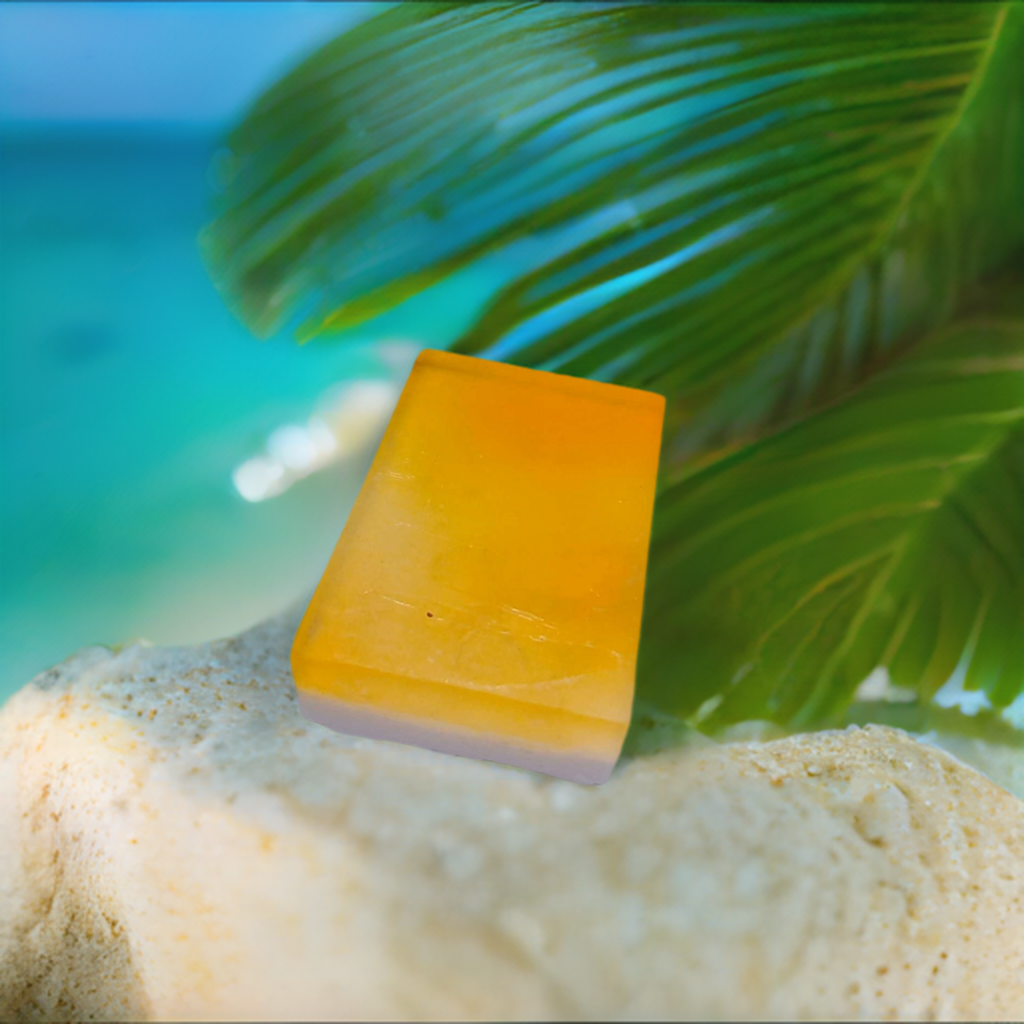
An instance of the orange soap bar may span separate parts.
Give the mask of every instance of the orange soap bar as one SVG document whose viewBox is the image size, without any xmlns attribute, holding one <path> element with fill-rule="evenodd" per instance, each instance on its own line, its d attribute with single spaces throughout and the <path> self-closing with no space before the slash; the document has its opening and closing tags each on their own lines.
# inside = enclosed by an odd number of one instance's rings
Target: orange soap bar
<svg viewBox="0 0 1024 1024">
<path fill-rule="evenodd" d="M 606 781 L 620 753 L 631 715 L 647 557 L 665 400 L 657 394 L 427 349 L 413 367 L 364 485 L 293 643 L 292 664 L 303 716 L 338 731 L 510 764 L 586 784 Z"/>
</svg>

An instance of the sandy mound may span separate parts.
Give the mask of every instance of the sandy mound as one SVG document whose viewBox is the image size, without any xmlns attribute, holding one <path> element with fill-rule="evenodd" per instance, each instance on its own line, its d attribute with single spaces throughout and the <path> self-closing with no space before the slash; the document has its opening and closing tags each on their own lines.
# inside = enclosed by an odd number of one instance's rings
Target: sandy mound
<svg viewBox="0 0 1024 1024">
<path fill-rule="evenodd" d="M 288 616 L 226 642 L 188 649 L 89 649 L 37 679 L 0 712 L 0 1019 L 716 1018 L 1021 1019 L 1024 1015 L 1024 802 L 950 757 L 893 730 L 876 728 L 664 754 L 622 765 L 608 784 L 590 789 L 508 768 L 333 734 L 299 717 L 286 659 L 295 619 Z"/>
</svg>

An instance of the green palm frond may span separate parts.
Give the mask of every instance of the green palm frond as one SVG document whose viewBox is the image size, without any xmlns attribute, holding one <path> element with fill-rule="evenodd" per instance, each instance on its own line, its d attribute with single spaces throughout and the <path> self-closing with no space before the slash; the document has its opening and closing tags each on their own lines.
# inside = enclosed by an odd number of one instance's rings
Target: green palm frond
<svg viewBox="0 0 1024 1024">
<path fill-rule="evenodd" d="M 1024 671 L 1024 315 L 1009 319 L 967 318 L 877 377 L 852 397 L 689 477 L 660 495 L 645 616 L 641 702 L 686 719 L 695 715 L 708 729 L 751 718 L 802 723 L 827 720 L 849 704 L 858 685 L 877 665 L 887 667 L 893 683 L 930 697 L 964 661 L 967 689 L 982 688 L 995 708 L 1009 704 L 1019 694 Z M 1024 276 L 1012 282 L 1024 293 Z"/>
<path fill-rule="evenodd" d="M 789 724 L 834 720 L 877 665 L 926 698 L 957 668 L 999 708 L 1024 690 L 1022 552 L 1021 390 L 1021 311 L 1004 306 L 1023 280 L 1013 273 L 977 293 L 1024 254 L 1024 7 L 984 4 L 736 4 L 400 4 L 329 44 L 263 96 L 231 138 L 221 212 L 203 240 L 213 278 L 240 317 L 263 335 L 296 321 L 303 337 L 343 332 L 483 259 L 530 239 L 543 256 L 506 288 L 454 347 L 462 352 L 661 391 L 670 403 L 641 650 L 640 705 L 708 729 L 755 716 Z"/>
<path fill-rule="evenodd" d="M 1024 247 L 1024 11 L 1021 7 L 1000 24 L 998 40 L 987 63 L 975 75 L 947 129 L 918 169 L 897 213 L 874 244 L 850 254 L 850 260 L 822 290 L 826 297 L 803 313 L 783 334 L 776 335 L 746 368 L 736 367 L 722 387 L 714 385 L 692 402 L 703 407 L 685 421 L 672 451 L 676 465 L 701 450 L 729 445 L 795 419 L 837 397 L 948 322 L 971 285 L 1000 268 Z"/>
</svg>

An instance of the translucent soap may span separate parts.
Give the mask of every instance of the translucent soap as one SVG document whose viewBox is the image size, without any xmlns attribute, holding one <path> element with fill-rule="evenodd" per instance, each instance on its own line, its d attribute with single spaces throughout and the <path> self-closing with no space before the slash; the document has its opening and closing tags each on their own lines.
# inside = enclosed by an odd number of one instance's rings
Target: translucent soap
<svg viewBox="0 0 1024 1024">
<path fill-rule="evenodd" d="M 531 769 L 585 784 L 606 781 L 621 751 L 631 712 L 646 568 L 665 400 L 653 393 L 427 349 L 411 372 L 363 487 L 298 631 L 291 656 L 301 710 L 306 718 L 347 734 L 390 740 Z"/>
</svg>

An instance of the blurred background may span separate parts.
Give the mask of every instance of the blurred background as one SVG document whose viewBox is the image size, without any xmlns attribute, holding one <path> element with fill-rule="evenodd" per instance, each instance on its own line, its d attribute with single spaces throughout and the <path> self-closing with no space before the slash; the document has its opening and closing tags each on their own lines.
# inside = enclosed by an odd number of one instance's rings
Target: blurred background
<svg viewBox="0 0 1024 1024">
<path fill-rule="evenodd" d="M 265 87 L 323 43 L 383 9 L 384 4 L 300 3 L 5 3 L 0 6 L 0 702 L 40 671 L 88 644 L 144 638 L 161 645 L 198 642 L 237 632 L 310 593 L 330 555 L 408 369 L 419 347 L 445 347 L 469 323 L 512 268 L 491 263 L 340 339 L 300 348 L 289 335 L 258 342 L 226 309 L 202 265 L 196 236 L 212 215 L 217 154 L 230 127 Z"/>
</svg>

